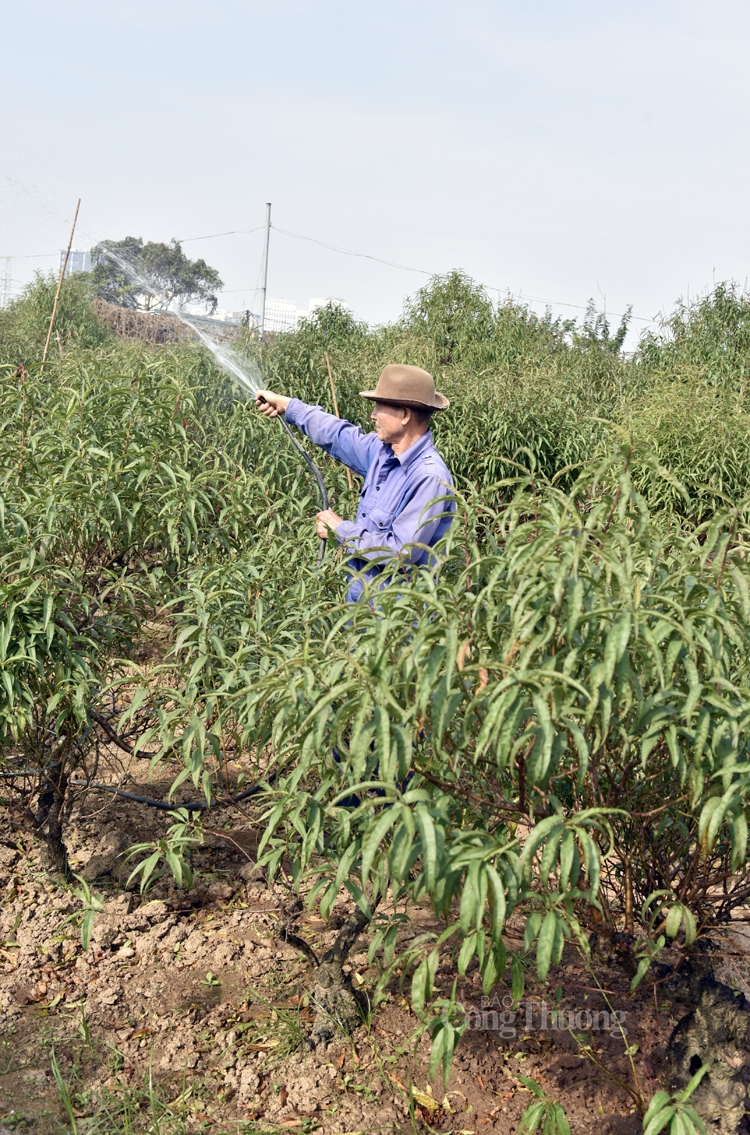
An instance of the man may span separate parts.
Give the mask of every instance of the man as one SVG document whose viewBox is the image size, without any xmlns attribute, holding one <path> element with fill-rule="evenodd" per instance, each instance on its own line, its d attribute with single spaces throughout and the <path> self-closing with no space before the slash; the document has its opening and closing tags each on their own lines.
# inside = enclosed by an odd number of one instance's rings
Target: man
<svg viewBox="0 0 750 1135">
<path fill-rule="evenodd" d="M 286 421 L 297 426 L 318 446 L 365 478 L 355 521 L 346 521 L 329 509 L 316 514 L 317 536 L 328 539 L 330 531 L 352 556 L 351 567 L 355 572 L 363 572 L 368 579 L 378 574 L 385 557 L 398 555 L 408 544 L 422 545 L 409 548 L 406 554 L 409 564 L 418 565 L 428 562 L 429 550 L 445 533 L 453 520 L 454 500 L 434 501 L 451 493 L 452 477 L 434 446 L 429 424 L 432 413 L 448 408 L 448 398 L 436 392 L 433 379 L 427 372 L 415 366 L 389 365 L 382 371 L 375 390 L 361 392 L 361 396 L 375 403 L 371 416 L 376 430 L 366 435 L 359 427 L 296 399 L 265 390 L 259 391 L 255 405 L 269 418 L 285 413 Z M 354 578 L 346 595 L 350 601 L 357 601 L 363 592 L 362 578 Z"/>
</svg>

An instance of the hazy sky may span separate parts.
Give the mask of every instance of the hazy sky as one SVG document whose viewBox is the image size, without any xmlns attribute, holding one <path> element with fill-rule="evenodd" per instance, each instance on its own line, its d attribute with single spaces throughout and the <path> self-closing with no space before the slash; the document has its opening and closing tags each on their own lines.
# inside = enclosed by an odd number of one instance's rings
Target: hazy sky
<svg viewBox="0 0 750 1135">
<path fill-rule="evenodd" d="M 82 197 L 78 249 L 105 237 L 187 238 L 262 225 L 265 201 L 272 201 L 274 226 L 434 273 L 461 267 L 480 282 L 554 304 L 555 311 L 571 315 L 591 297 L 616 313 L 629 303 L 644 320 L 725 278 L 745 282 L 749 257 L 750 6 L 742 2 L 675 0 L 518 0 L 293 2 L 137 0 L 4 1 L 2 15 L 4 99 L 0 136 L 0 256 L 12 255 L 12 276 L 19 282 L 55 261 L 19 258 L 64 247 L 76 197 Z M 271 240 L 269 293 L 306 306 L 309 296 L 342 296 L 362 318 L 378 322 L 398 316 L 404 298 L 427 277 L 327 250 L 274 231 Z M 261 232 L 185 243 L 185 251 L 218 267 L 226 286 L 221 308 L 257 307 Z"/>
</svg>

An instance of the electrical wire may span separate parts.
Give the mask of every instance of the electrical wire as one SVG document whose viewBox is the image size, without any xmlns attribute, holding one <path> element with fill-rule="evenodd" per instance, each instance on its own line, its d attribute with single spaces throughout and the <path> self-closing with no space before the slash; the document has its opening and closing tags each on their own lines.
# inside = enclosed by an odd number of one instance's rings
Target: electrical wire
<svg viewBox="0 0 750 1135">
<path fill-rule="evenodd" d="M 59 256 L 59 251 L 47 254 L 31 254 L 9 255 L 1 255 L 0 259 L 6 260 L 21 259 L 44 258 L 51 258 Z"/>
<path fill-rule="evenodd" d="M 189 238 L 176 238 L 178 243 L 184 243 L 233 235 L 241 235 L 250 234 L 260 231 L 266 226 L 256 226 L 255 228 L 240 230 L 233 230 L 225 232 L 205 235 Z"/>
<path fill-rule="evenodd" d="M 437 275 L 427 270 L 404 265 L 367 254 L 347 249 L 302 234 L 298 234 L 275 227 L 276 231 L 292 238 L 307 241 L 341 254 L 366 259 L 405 271 L 431 276 Z M 4 168 L 0 167 L 0 177 L 34 204 L 56 220 L 64 219 L 38 187 L 26 183 L 8 173 Z M 576 304 L 513 293 L 507 288 L 498 288 L 494 285 L 484 284 L 489 290 L 518 299 L 549 305 L 569 307 L 578 310 L 587 311 L 587 305 Z M 181 238 L 180 243 L 233 235 L 250 234 L 261 230 L 265 225 L 243 230 L 230 230 L 226 232 L 214 234 L 207 234 L 191 238 Z M 659 320 L 636 316 L 629 313 L 631 319 L 641 322 L 653 324 Z M 247 288 L 225 290 L 228 292 L 247 292 Z M 615 317 L 623 318 L 626 313 L 610 312 Z M 59 255 L 56 253 L 49 254 L 33 254 L 38 257 Z M 27 258 L 19 255 L 18 259 Z"/>
<path fill-rule="evenodd" d="M 295 233 L 273 226 L 275 231 L 292 238 L 313 243 L 343 255 L 366 259 L 405 271 L 430 276 L 435 274 L 424 269 L 407 266 L 364 253 L 342 248 L 305 235 Z"/>
<path fill-rule="evenodd" d="M 292 238 L 313 243 L 325 248 L 343 255 L 367 259 L 395 268 L 432 277 L 438 274 L 424 269 L 407 266 L 364 253 L 342 248 L 305 235 L 290 232 L 274 226 L 275 231 Z M 529 296 L 525 297 L 520 293 L 512 293 L 508 288 L 500 288 L 485 283 L 483 286 L 501 295 L 508 295 L 519 300 L 527 299 L 532 302 L 543 303 L 549 305 L 569 307 L 584 311 L 588 311 L 588 305 L 575 304 Z M 627 317 L 652 324 L 655 320 L 634 316 L 630 313 L 611 312 L 607 314 L 622 318 Z"/>
</svg>

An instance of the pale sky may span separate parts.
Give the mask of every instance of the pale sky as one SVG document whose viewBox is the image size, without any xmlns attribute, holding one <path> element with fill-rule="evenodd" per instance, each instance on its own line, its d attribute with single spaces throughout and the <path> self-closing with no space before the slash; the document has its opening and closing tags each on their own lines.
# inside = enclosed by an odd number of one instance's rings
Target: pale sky
<svg viewBox="0 0 750 1135">
<path fill-rule="evenodd" d="M 266 201 L 272 201 L 274 227 L 433 273 L 460 267 L 479 281 L 573 316 L 589 297 L 616 313 L 630 303 L 644 320 L 725 278 L 745 283 L 749 261 L 750 6 L 737 0 L 629 0 L 503 0 L 342 2 L 145 0 L 26 0 L 22 5 L 4 0 L 2 11 L 3 114 L 0 124 L 0 256 L 10 255 L 13 280 L 25 282 L 35 268 L 53 268 L 56 259 L 19 259 L 64 248 L 76 199 L 82 197 L 77 248 L 128 235 L 164 241 L 262 226 Z M 342 255 L 273 231 L 268 293 L 306 306 L 310 296 L 341 296 L 361 318 L 378 323 L 393 318 L 425 276 Z M 218 268 L 226 285 L 220 308 L 256 308 L 262 233 L 185 242 L 184 250 Z"/>
</svg>

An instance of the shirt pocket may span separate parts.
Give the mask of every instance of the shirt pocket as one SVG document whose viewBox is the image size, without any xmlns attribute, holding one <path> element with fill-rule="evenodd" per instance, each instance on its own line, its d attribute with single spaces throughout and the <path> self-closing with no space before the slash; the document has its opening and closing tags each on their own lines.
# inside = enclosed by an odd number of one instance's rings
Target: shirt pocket
<svg viewBox="0 0 750 1135">
<path fill-rule="evenodd" d="M 390 528 L 393 518 L 393 510 L 380 507 L 372 507 L 369 512 L 369 517 L 373 524 L 379 529 Z"/>
</svg>

